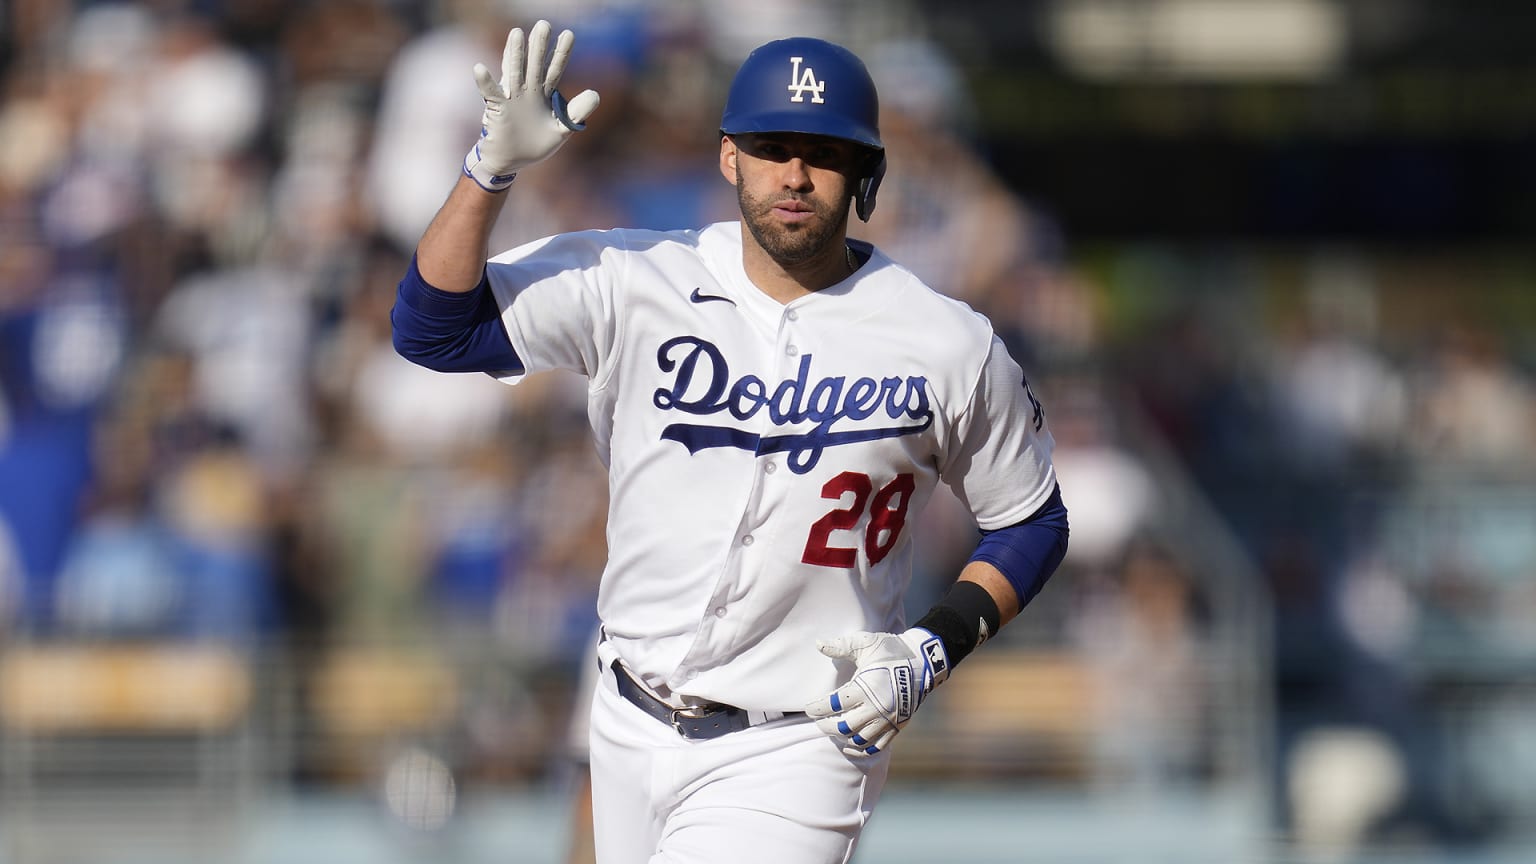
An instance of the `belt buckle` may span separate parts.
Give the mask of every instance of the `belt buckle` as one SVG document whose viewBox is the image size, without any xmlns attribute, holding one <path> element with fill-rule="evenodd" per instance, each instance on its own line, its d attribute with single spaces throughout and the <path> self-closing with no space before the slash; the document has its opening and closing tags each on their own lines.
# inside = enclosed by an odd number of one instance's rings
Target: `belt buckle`
<svg viewBox="0 0 1536 864">
<path fill-rule="evenodd" d="M 679 709 L 671 709 L 671 720 L 678 735 L 682 735 L 682 722 L 686 719 L 708 719 L 715 710 L 700 706 L 686 706 Z"/>
<path fill-rule="evenodd" d="M 703 706 L 685 706 L 684 708 L 671 708 L 670 717 L 672 728 L 681 736 L 686 737 L 682 725 L 682 720 L 701 720 L 708 719 L 716 710 Z"/>
</svg>

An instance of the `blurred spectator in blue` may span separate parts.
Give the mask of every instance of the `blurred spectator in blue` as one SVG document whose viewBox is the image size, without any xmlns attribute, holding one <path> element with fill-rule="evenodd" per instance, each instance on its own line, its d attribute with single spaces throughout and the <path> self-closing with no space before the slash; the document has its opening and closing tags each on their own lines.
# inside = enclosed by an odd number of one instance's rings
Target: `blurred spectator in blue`
<svg viewBox="0 0 1536 864">
<path fill-rule="evenodd" d="M 183 580 L 168 533 L 150 508 L 148 481 L 141 467 L 130 464 L 145 457 L 127 454 L 122 441 L 110 441 L 115 476 L 97 481 L 95 496 L 71 542 L 59 575 L 57 590 L 57 631 L 62 635 L 78 638 L 167 638 L 174 631 L 174 621 L 183 600 Z"/>
<path fill-rule="evenodd" d="M 611 107 L 608 92 L 616 92 L 618 109 L 624 112 L 601 141 L 577 141 L 600 172 L 602 194 L 612 202 L 614 223 L 659 230 L 688 229 L 738 217 L 733 189 L 722 180 L 716 163 L 719 144 L 717 129 L 723 94 L 716 89 L 725 78 L 707 50 L 709 34 L 692 22 L 670 21 L 632 14 L 610 14 L 595 20 L 600 50 L 582 64 L 595 73 L 603 94 L 605 112 Z"/>
<path fill-rule="evenodd" d="M 90 441 L 96 411 L 115 382 L 125 351 L 125 322 L 110 273 L 64 270 L 20 228 L 0 242 L 0 399 L 4 400 L 5 425 L 0 430 L 0 517 L 17 546 L 22 583 L 21 615 L 28 630 L 46 630 L 52 618 L 53 583 L 61 564 L 83 497 L 92 480 Z"/>
<path fill-rule="evenodd" d="M 274 590 L 274 565 L 271 547 L 272 533 L 265 480 L 256 464 L 233 434 L 221 436 L 200 452 L 188 454 L 184 462 L 161 481 L 163 499 L 158 505 L 173 539 L 177 568 L 183 577 L 181 605 L 175 636 L 254 646 L 258 638 L 271 636 L 277 623 Z"/>
<path fill-rule="evenodd" d="M 41 63 L 17 71 L 0 114 L 0 259 L 0 413 L 0 516 L 14 545 L 22 629 L 44 633 L 52 626 L 55 584 L 83 499 L 92 481 L 91 432 L 97 407 L 109 396 L 128 348 L 132 310 L 122 272 L 127 252 L 120 242 L 142 201 L 130 171 L 110 158 L 110 149 L 84 132 L 102 80 L 72 54 L 62 63 Z M 41 45 L 21 45 L 24 53 L 40 50 Z"/>
<path fill-rule="evenodd" d="M 246 646 L 273 626 L 271 540 L 263 479 L 231 429 L 199 411 L 188 395 L 191 364 L 181 355 L 148 355 L 98 422 L 95 436 L 93 485 L 59 576 L 57 630 L 61 635 L 115 638 L 209 639 Z"/>
</svg>

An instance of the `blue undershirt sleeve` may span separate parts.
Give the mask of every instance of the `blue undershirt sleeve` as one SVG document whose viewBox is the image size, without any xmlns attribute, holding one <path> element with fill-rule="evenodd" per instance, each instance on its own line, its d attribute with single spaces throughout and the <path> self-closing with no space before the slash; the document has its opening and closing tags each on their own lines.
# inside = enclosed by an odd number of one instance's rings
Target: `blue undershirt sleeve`
<svg viewBox="0 0 1536 864">
<path fill-rule="evenodd" d="M 1067 513 L 1058 484 L 1047 502 L 1024 521 L 1005 528 L 982 532 L 983 537 L 969 560 L 989 562 L 1006 577 L 1017 593 L 1022 607 L 1027 605 L 1038 593 L 1060 564 L 1067 550 L 1069 530 Z"/>
<path fill-rule="evenodd" d="M 465 293 L 446 292 L 431 285 L 422 279 L 415 256 L 397 290 L 397 298 L 391 313 L 394 347 L 401 356 L 427 368 L 442 372 L 521 373 L 525 368 L 509 340 L 501 320 L 501 313 L 485 274 L 474 289 Z"/>
</svg>

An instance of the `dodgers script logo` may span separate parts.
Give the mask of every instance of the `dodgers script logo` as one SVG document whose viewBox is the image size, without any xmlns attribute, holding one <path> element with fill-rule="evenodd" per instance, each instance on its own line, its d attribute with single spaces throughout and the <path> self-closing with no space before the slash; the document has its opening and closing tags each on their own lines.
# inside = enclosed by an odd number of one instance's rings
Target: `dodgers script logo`
<svg viewBox="0 0 1536 864">
<path fill-rule="evenodd" d="M 813 68 L 808 66 L 802 72 L 801 65 L 803 58 L 798 56 L 790 58 L 793 65 L 790 84 L 787 89 L 795 94 L 789 101 L 799 103 L 804 101 L 805 92 L 811 93 L 813 104 L 824 104 L 822 96 L 826 86 L 825 82 L 816 80 Z"/>
<path fill-rule="evenodd" d="M 736 427 L 676 422 L 664 427 L 660 439 L 680 442 L 692 454 L 714 447 L 734 447 L 758 454 L 788 452 L 788 465 L 797 475 L 812 471 L 827 447 L 917 434 L 931 427 L 933 420 L 925 376 L 848 379 L 843 375 L 811 381 L 812 354 L 801 355 L 796 377 L 779 382 L 771 391 L 763 379 L 751 374 L 732 380 L 728 365 L 717 345 L 696 336 L 682 336 L 665 341 L 656 352 L 660 371 L 673 375 L 670 387 L 657 388 L 652 403 L 662 411 L 677 411 L 701 417 L 727 414 L 739 421 L 749 420 L 765 409 L 775 427 L 813 421 L 816 425 L 809 432 L 762 436 Z M 850 425 L 874 416 L 879 411 L 893 424 L 833 430 L 835 424 Z"/>
</svg>

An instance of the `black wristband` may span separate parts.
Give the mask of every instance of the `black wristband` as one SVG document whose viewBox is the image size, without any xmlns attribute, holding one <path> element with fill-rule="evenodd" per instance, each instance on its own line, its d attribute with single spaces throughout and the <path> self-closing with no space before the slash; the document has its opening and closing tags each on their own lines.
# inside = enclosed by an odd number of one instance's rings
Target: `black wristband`
<svg viewBox="0 0 1536 864">
<path fill-rule="evenodd" d="M 941 639 L 952 668 L 999 629 L 1001 618 L 1000 610 L 989 592 L 977 583 L 958 580 L 941 601 L 936 604 L 914 625 L 928 630 Z"/>
</svg>

